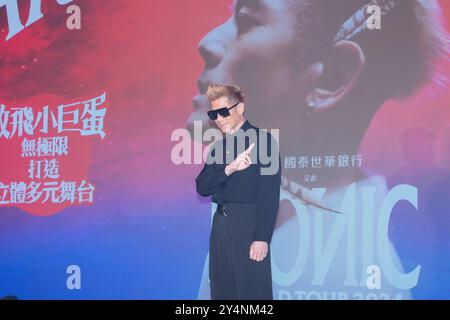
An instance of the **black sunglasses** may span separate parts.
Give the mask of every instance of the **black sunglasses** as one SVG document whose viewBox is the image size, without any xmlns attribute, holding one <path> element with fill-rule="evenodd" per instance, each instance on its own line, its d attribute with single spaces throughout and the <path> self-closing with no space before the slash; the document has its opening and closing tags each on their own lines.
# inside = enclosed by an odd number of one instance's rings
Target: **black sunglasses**
<svg viewBox="0 0 450 320">
<path fill-rule="evenodd" d="M 235 104 L 228 108 L 229 107 L 218 108 L 220 109 L 210 110 L 206 112 L 211 120 L 216 120 L 219 114 L 223 117 L 227 117 L 231 115 L 230 114 L 229 110 L 230 110 L 237 106 L 240 102 L 240 101 Z"/>
</svg>

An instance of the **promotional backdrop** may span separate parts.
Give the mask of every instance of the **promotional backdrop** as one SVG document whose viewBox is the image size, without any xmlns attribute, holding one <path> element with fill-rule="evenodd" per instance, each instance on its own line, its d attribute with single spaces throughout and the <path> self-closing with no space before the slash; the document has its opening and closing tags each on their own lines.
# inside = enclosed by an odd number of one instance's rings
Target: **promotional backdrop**
<svg viewBox="0 0 450 320">
<path fill-rule="evenodd" d="M 237 84 L 246 91 L 245 116 L 251 123 L 261 128 L 278 130 L 283 174 L 280 208 L 271 245 L 274 299 L 450 299 L 450 137 L 448 29 L 450 25 L 450 1 L 391 0 L 383 1 L 355 0 L 328 1 L 324 0 L 176 0 L 97 1 L 77 0 L 4 0 L 0 2 L 0 297 L 13 295 L 21 299 L 209 299 L 208 268 L 209 233 L 214 204 L 196 193 L 195 178 L 203 166 L 201 152 L 208 143 L 203 135 L 212 124 L 207 121 L 208 102 L 204 94 L 209 83 Z M 305 197 L 320 199 L 324 209 L 307 202 Z M 181 156 L 175 151 L 180 145 L 188 146 Z"/>
</svg>

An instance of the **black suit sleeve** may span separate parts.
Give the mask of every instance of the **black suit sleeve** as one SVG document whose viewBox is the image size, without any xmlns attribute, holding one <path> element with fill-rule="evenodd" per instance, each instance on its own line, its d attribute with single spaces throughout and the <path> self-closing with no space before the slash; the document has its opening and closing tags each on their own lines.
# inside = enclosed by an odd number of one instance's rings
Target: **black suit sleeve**
<svg viewBox="0 0 450 320">
<path fill-rule="evenodd" d="M 264 241 L 270 244 L 278 211 L 280 198 L 281 172 L 281 162 L 278 145 L 275 139 L 268 133 L 268 142 L 270 159 L 278 159 L 278 163 L 276 163 L 277 160 L 271 162 L 267 164 L 258 163 L 259 169 L 259 184 L 256 207 L 256 225 L 253 240 L 256 241 Z M 271 167 L 269 175 L 267 171 L 265 173 L 263 168 L 269 169 L 267 168 Z"/>
<path fill-rule="evenodd" d="M 216 147 L 221 145 L 215 143 L 208 154 L 208 159 L 200 173 L 196 178 L 196 189 L 199 194 L 203 196 L 208 196 L 220 191 L 223 186 L 224 182 L 230 177 L 225 174 L 225 168 L 227 164 L 223 163 L 215 163 L 211 161 L 211 156 L 213 156 L 216 151 Z"/>
</svg>

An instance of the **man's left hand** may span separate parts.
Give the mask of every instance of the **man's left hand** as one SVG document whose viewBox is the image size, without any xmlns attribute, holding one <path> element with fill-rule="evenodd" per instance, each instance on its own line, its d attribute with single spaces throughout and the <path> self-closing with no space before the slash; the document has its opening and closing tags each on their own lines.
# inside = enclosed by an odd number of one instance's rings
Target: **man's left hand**
<svg viewBox="0 0 450 320">
<path fill-rule="evenodd" d="M 268 250 L 268 243 L 264 241 L 253 241 L 253 242 L 250 247 L 250 259 L 257 261 L 261 261 L 267 256 Z"/>
</svg>

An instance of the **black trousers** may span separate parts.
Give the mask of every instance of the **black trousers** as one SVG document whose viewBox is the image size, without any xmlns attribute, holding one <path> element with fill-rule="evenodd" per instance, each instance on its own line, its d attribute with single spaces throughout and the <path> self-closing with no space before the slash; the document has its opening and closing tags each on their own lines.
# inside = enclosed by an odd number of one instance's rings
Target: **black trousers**
<svg viewBox="0 0 450 320">
<path fill-rule="evenodd" d="M 218 207 L 218 210 L 214 213 L 209 247 L 209 274 L 212 300 L 227 300 L 231 299 L 236 300 L 273 300 L 271 267 L 270 246 L 266 258 L 259 262 L 250 259 L 250 247 L 253 241 L 253 232 L 255 227 L 256 215 L 256 204 L 228 203 Z"/>
</svg>

